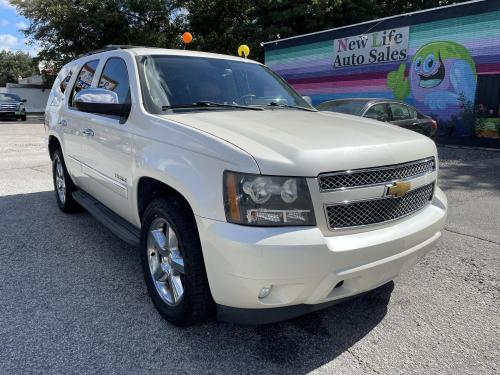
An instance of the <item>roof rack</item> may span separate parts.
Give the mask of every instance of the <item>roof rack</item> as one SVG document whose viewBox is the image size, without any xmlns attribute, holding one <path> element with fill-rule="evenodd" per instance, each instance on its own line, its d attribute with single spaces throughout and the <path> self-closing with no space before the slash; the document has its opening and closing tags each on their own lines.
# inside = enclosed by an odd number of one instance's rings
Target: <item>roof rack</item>
<svg viewBox="0 0 500 375">
<path fill-rule="evenodd" d="M 114 45 L 110 44 L 112 45 L 107 45 L 102 48 L 97 50 L 91 51 L 90 52 L 78 55 L 78 57 L 81 57 L 88 56 L 103 52 L 112 51 L 112 50 L 127 49 L 140 47 L 142 46 L 128 45 Z"/>
</svg>

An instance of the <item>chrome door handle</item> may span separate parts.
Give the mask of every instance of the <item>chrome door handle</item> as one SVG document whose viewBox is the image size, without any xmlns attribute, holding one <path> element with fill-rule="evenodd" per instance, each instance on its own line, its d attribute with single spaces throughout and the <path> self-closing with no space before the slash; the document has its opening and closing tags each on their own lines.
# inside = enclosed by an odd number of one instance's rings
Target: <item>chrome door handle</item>
<svg viewBox="0 0 500 375">
<path fill-rule="evenodd" d="M 83 129 L 82 132 L 83 136 L 94 136 L 94 133 L 92 129 L 88 128 L 87 129 Z"/>
<path fill-rule="evenodd" d="M 58 124 L 63 127 L 66 127 L 67 125 L 67 121 L 65 120 L 60 120 Z"/>
</svg>

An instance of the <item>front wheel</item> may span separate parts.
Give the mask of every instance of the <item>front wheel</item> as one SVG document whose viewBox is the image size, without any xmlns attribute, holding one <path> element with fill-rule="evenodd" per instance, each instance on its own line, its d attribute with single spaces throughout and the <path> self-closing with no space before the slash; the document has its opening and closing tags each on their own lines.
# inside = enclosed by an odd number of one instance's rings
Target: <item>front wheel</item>
<svg viewBox="0 0 500 375">
<path fill-rule="evenodd" d="M 25 122 L 26 120 L 27 122 L 27 115 L 22 115 L 21 117 L 21 121 Z"/>
<path fill-rule="evenodd" d="M 214 311 L 214 305 L 208 284 L 201 246 L 195 220 L 186 204 L 178 198 L 172 197 L 162 197 L 152 201 L 147 208 L 143 216 L 141 235 L 141 253 L 144 275 L 149 294 L 158 310 L 165 319 L 174 324 L 184 326 L 202 321 L 210 317 Z"/>
</svg>

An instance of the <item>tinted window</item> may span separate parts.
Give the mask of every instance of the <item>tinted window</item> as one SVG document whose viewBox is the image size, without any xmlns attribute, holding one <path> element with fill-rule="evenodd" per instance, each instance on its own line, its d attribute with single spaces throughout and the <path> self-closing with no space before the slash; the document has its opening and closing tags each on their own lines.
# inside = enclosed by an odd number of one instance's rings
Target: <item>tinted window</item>
<svg viewBox="0 0 500 375">
<path fill-rule="evenodd" d="M 417 115 L 417 111 L 413 108 L 411 107 L 407 107 L 409 111 L 410 115 L 410 118 L 413 119 L 417 119 L 418 113 Z"/>
<path fill-rule="evenodd" d="M 364 116 L 368 118 L 375 119 L 381 121 L 386 121 L 390 118 L 388 110 L 386 104 L 376 104 L 372 106 L 371 106 Z"/>
<path fill-rule="evenodd" d="M 59 86 L 60 89 L 62 93 L 64 93 L 67 86 L 72 76 L 73 72 L 71 70 L 64 78 L 61 82 Z"/>
<path fill-rule="evenodd" d="M 300 106 L 310 108 L 306 101 L 299 95 L 280 77 L 267 68 L 258 64 L 215 58 L 194 57 L 186 56 L 143 56 L 139 64 L 140 73 L 144 84 L 142 88 L 146 106 L 149 112 L 161 113 L 163 106 L 185 105 L 201 101 L 209 101 L 219 103 L 254 106 L 283 105 L 283 104 Z M 200 110 L 208 110 L 205 106 Z"/>
<path fill-rule="evenodd" d="M 394 121 L 398 121 L 410 119 L 410 114 L 407 106 L 395 103 L 390 103 L 389 105 L 392 115 L 392 120 Z"/>
<path fill-rule="evenodd" d="M 109 58 L 106 63 L 99 81 L 99 87 L 104 88 L 108 90 L 113 91 L 117 94 L 120 105 L 130 100 L 129 96 L 130 94 L 130 90 L 128 73 L 125 62 L 119 58 Z"/>
<path fill-rule="evenodd" d="M 342 113 L 354 115 L 360 115 L 367 102 L 359 101 L 345 101 L 343 102 L 326 102 L 319 105 L 317 109 L 321 111 L 329 111 Z"/>
<path fill-rule="evenodd" d="M 76 93 L 84 89 L 90 88 L 91 86 L 94 75 L 99 62 L 99 60 L 94 60 L 86 63 L 81 69 L 77 77 L 70 99 L 70 106 L 72 105 L 73 99 Z"/>
</svg>

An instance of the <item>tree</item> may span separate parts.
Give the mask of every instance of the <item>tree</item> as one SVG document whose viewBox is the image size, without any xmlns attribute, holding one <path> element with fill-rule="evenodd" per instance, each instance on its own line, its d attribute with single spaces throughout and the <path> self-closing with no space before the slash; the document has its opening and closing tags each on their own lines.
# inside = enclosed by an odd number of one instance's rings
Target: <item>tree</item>
<svg viewBox="0 0 500 375">
<path fill-rule="evenodd" d="M 100 48 L 108 44 L 133 44 L 172 48 L 181 48 L 179 36 L 185 30 L 191 31 L 195 39 L 187 48 L 222 53 L 235 54 L 239 45 L 244 43 L 250 46 L 251 58 L 263 61 L 263 49 L 260 42 L 278 39 L 352 24 L 447 4 L 464 0 L 264 0 L 65 0 L 11 0 L 21 14 L 32 21 L 25 34 L 41 46 L 40 58 L 55 63 L 55 68 L 78 55 Z"/>
<path fill-rule="evenodd" d="M 450 0 L 419 0 L 413 1 L 399 0 L 254 0 L 190 0 L 185 5 L 188 11 L 187 18 L 187 24 L 195 37 L 193 48 L 223 53 L 235 54 L 239 44 L 244 43 L 250 46 L 252 58 L 263 61 L 263 51 L 260 45 L 261 42 L 289 37 L 353 24 L 385 17 L 462 1 Z"/>
<path fill-rule="evenodd" d="M 109 44 L 132 44 L 167 47 L 176 46 L 177 39 L 180 32 L 180 27 L 176 21 L 175 13 L 177 6 L 175 1 L 152 0 L 70 0 L 63 2 L 59 0 L 11 0 L 11 2 L 23 16 L 30 20 L 30 27 L 24 32 L 31 40 L 36 41 L 41 48 L 39 56 L 42 60 L 49 61 L 54 65 L 56 69 L 77 56 L 103 47 Z"/>
<path fill-rule="evenodd" d="M 25 77 L 37 74 L 38 70 L 35 62 L 27 53 L 21 52 L 0 51 L 0 86 L 4 86 L 8 83 L 17 83 L 18 77 Z"/>
</svg>

